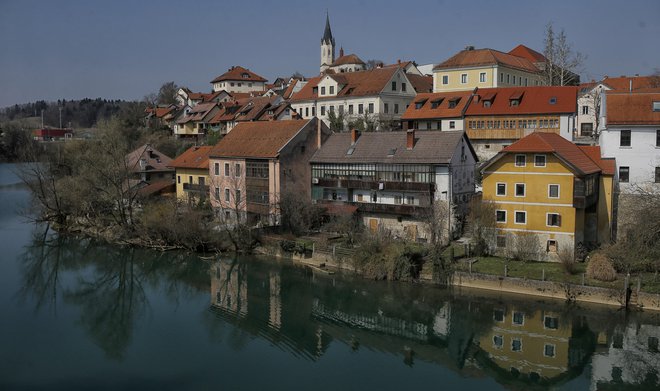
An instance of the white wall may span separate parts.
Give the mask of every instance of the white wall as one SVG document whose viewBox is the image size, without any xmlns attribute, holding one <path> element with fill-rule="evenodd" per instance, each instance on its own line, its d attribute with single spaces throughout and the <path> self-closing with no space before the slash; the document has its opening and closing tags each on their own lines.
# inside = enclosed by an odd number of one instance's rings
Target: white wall
<svg viewBox="0 0 660 391">
<path fill-rule="evenodd" d="M 265 90 L 265 82 L 261 82 L 245 80 L 228 80 L 212 84 L 214 93 L 222 90 L 230 92 L 234 92 L 245 93 Z"/>
<path fill-rule="evenodd" d="M 635 185 L 654 188 L 660 190 L 660 183 L 654 183 L 655 177 L 655 167 L 660 167 L 660 147 L 656 145 L 656 131 L 660 129 L 660 124 L 654 127 L 618 127 L 611 126 L 601 131 L 599 138 L 602 157 L 616 158 L 617 174 L 620 166 L 629 167 L 629 183 L 620 183 L 619 185 L 622 192 L 630 192 Z M 631 147 L 620 147 L 620 140 L 621 130 L 631 130 Z"/>
</svg>

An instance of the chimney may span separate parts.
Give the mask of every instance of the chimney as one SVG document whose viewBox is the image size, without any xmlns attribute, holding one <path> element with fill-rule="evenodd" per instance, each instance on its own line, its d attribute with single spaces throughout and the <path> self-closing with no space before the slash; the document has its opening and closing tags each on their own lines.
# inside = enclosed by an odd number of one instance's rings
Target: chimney
<svg viewBox="0 0 660 391">
<path fill-rule="evenodd" d="M 415 130 L 413 129 L 411 129 L 406 132 L 406 136 L 407 144 L 406 146 L 407 150 L 412 150 L 415 144 Z"/>
<path fill-rule="evenodd" d="M 351 145 L 354 145 L 357 141 L 361 134 L 360 131 L 356 130 L 357 129 L 352 129 L 351 132 Z"/>
<path fill-rule="evenodd" d="M 397 62 L 397 64 L 401 64 L 401 59 L 398 59 Z"/>
<path fill-rule="evenodd" d="M 629 81 L 629 91 L 632 92 L 633 88 L 633 81 L 631 78 Z"/>
</svg>

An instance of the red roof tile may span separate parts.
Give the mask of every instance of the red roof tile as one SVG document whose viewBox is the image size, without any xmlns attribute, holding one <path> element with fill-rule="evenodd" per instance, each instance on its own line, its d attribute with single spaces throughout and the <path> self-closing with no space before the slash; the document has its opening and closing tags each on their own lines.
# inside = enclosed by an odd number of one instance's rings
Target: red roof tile
<svg viewBox="0 0 660 391">
<path fill-rule="evenodd" d="M 653 111 L 653 102 L 660 102 L 660 93 L 617 93 L 607 92 L 606 97 L 607 125 L 656 125 L 660 124 L 660 111 Z"/>
<path fill-rule="evenodd" d="M 530 114 L 561 113 L 575 113 L 577 109 L 577 87 L 560 87 L 536 86 L 534 87 L 522 87 L 490 88 L 478 89 L 476 94 L 480 99 L 473 99 L 466 111 L 465 116 L 486 115 L 507 115 Z M 483 97 L 490 97 L 495 94 L 491 101 L 490 107 L 485 107 L 483 103 Z M 510 99 L 520 99 L 518 106 L 510 106 Z"/>
<path fill-rule="evenodd" d="M 215 145 L 210 154 L 211 158 L 218 157 L 275 158 L 279 155 L 279 150 L 287 144 L 289 140 L 314 119 L 305 121 L 301 120 L 271 121 L 241 122 L 235 127 Z"/>
<path fill-rule="evenodd" d="M 600 146 L 579 146 L 580 149 L 595 163 L 600 167 L 603 174 L 612 176 L 615 174 L 616 166 L 615 160 L 610 158 L 604 159 L 601 157 L 601 153 Z"/>
<path fill-rule="evenodd" d="M 432 92 L 433 88 L 433 76 L 425 76 L 414 74 L 408 74 L 407 72 L 406 76 L 409 80 L 413 87 L 417 93 L 423 93 Z"/>
<path fill-rule="evenodd" d="M 171 162 L 170 166 L 176 168 L 193 168 L 208 169 L 209 166 L 208 161 L 210 151 L 214 147 L 210 146 L 193 146 L 186 151 Z"/>
<path fill-rule="evenodd" d="M 297 93 L 290 99 L 293 101 L 336 99 L 342 97 L 347 97 L 373 95 L 380 93 L 385 87 L 392 77 L 400 68 L 391 67 L 389 68 L 379 68 L 370 70 L 327 75 L 340 82 L 343 86 L 338 92 L 336 96 L 328 96 L 318 97 L 318 91 L 314 93 L 314 89 L 324 76 L 315 77 L 310 79 L 308 83 Z"/>
<path fill-rule="evenodd" d="M 613 90 L 621 92 L 625 91 L 629 93 L 632 80 L 632 92 L 660 92 L 660 76 L 622 76 L 620 77 L 606 77 L 601 82 Z"/>
<path fill-rule="evenodd" d="M 580 175 L 595 173 L 601 171 L 601 168 L 577 145 L 554 133 L 535 132 L 502 149 L 502 153 L 535 153 L 533 152 L 553 153 L 575 168 Z"/>
<path fill-rule="evenodd" d="M 447 60 L 435 66 L 433 69 L 448 69 L 490 65 L 501 65 L 534 73 L 541 71 L 528 59 L 505 53 L 495 50 L 486 48 L 482 49 L 465 50 L 461 51 Z"/>
<path fill-rule="evenodd" d="M 245 81 L 266 82 L 266 79 L 247 69 L 240 66 L 234 66 L 228 70 L 228 71 L 212 80 L 211 83 L 214 83 L 227 80 L 238 81 Z"/>
<path fill-rule="evenodd" d="M 546 57 L 542 54 L 524 45 L 520 44 L 507 53 L 515 56 L 524 58 L 534 63 L 539 63 L 547 61 Z"/>
<path fill-rule="evenodd" d="M 350 54 L 339 57 L 329 66 L 336 66 L 350 64 L 365 64 L 357 55 L 353 54 Z"/>
<path fill-rule="evenodd" d="M 472 91 L 454 91 L 456 92 L 434 93 L 419 93 L 410 104 L 401 118 L 402 120 L 425 119 L 456 118 L 461 117 L 464 110 L 470 99 Z M 460 99 L 454 108 L 449 108 L 449 100 L 458 97 Z M 421 107 L 417 108 L 420 103 Z"/>
</svg>

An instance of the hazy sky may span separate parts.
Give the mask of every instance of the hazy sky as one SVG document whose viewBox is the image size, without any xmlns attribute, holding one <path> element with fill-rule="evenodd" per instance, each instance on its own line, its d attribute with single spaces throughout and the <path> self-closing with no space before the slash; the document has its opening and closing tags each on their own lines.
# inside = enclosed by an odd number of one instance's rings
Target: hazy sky
<svg viewBox="0 0 660 391">
<path fill-rule="evenodd" d="M 299 71 L 308 77 L 318 74 L 320 44 L 327 7 L 337 45 L 343 45 L 346 53 L 357 53 L 363 60 L 378 59 L 391 63 L 398 59 L 415 61 L 420 64 L 441 62 L 468 45 L 507 51 L 521 43 L 542 52 L 545 25 L 551 21 L 557 30 L 563 28 L 574 47 L 588 56 L 581 74 L 584 80 L 613 76 L 651 73 L 660 66 L 660 0 L 636 1 L 502 1 L 369 1 L 363 0 L 314 2 L 308 1 L 149 1 L 145 0 L 69 1 L 0 0 L 0 107 L 39 99 L 52 100 L 90 97 L 140 99 L 169 80 L 197 91 L 210 92 L 210 81 L 233 65 L 242 65 L 269 79 Z"/>
</svg>

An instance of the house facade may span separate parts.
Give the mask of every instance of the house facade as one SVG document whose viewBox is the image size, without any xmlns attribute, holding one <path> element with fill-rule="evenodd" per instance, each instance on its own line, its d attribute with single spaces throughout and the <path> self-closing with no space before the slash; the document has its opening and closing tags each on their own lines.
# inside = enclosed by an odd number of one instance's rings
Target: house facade
<svg viewBox="0 0 660 391">
<path fill-rule="evenodd" d="M 465 50 L 461 51 L 433 68 L 433 92 L 442 92 L 468 90 L 479 88 L 511 87 L 516 86 L 521 87 L 545 85 L 541 70 L 531 61 L 527 58 L 491 49 L 476 49 L 469 45 Z"/>
<path fill-rule="evenodd" d="M 460 131 L 464 130 L 464 123 L 463 118 L 466 110 L 472 98 L 472 91 L 455 91 L 457 92 L 439 93 L 419 93 L 408 107 L 401 119 L 405 131 L 411 129 L 422 130 L 452 130 Z"/>
<path fill-rule="evenodd" d="M 511 251 L 525 251 L 530 259 L 543 260 L 557 260 L 559 251 L 565 250 L 573 252 L 578 243 L 606 243 L 610 241 L 613 217 L 613 185 L 614 161 L 600 159 L 600 151 L 578 146 L 555 133 L 534 132 L 502 150 L 482 168 L 483 202 L 492 205 L 496 219 L 495 234 L 490 245 L 494 252 L 506 256 L 511 256 Z"/>
<path fill-rule="evenodd" d="M 444 232 L 444 237 L 452 236 L 460 227 L 465 207 L 474 192 L 474 167 L 477 159 L 468 139 L 462 131 L 417 131 L 377 133 L 371 132 L 360 133 L 355 130 L 349 133 L 334 133 L 310 160 L 312 175 L 312 198 L 316 203 L 332 209 L 336 205 L 348 205 L 357 209 L 365 226 L 373 231 L 386 230 L 399 237 L 406 237 L 412 240 L 431 240 L 431 233 L 425 219 L 434 208 L 445 208 L 447 228 Z"/>
<path fill-rule="evenodd" d="M 315 118 L 306 120 L 242 122 L 216 144 L 210 153 L 209 161 L 211 202 L 221 220 L 246 222 L 250 225 L 279 225 L 279 213 L 278 204 L 283 194 L 294 194 L 304 200 L 310 198 L 309 179 L 310 175 L 309 159 L 329 135 L 329 129 Z"/>
<path fill-rule="evenodd" d="M 232 66 L 229 70 L 211 81 L 213 92 L 224 91 L 231 93 L 247 93 L 257 91 L 264 91 L 267 80 L 261 76 L 253 72 L 246 68 L 239 66 Z"/>
<path fill-rule="evenodd" d="M 171 166 L 172 159 L 154 148 L 149 144 L 144 144 L 126 156 L 126 163 L 128 168 L 132 171 L 134 179 L 147 183 L 159 181 L 172 181 L 175 171 Z"/>
<path fill-rule="evenodd" d="M 174 130 L 174 136 L 177 138 L 198 138 L 205 135 L 210 126 L 211 119 L 217 114 L 221 107 L 216 102 L 204 102 L 196 105 L 188 110 L 186 115 L 177 120 Z"/>
<path fill-rule="evenodd" d="M 557 134 L 567 140 L 572 140 L 576 123 L 577 87 L 516 87 L 477 89 L 473 95 L 464 115 L 465 129 L 481 159 L 486 160 L 494 156 L 505 147 L 534 132 L 545 132 Z"/>
<path fill-rule="evenodd" d="M 176 196 L 178 200 L 192 202 L 208 199 L 209 193 L 209 156 L 212 146 L 193 146 L 172 161 L 170 165 L 175 169 L 176 185 Z"/>
<path fill-rule="evenodd" d="M 621 193 L 636 193 L 640 191 L 660 191 L 660 91 L 655 93 L 621 93 L 609 91 L 602 96 L 605 116 L 601 120 L 599 143 L 604 157 L 616 158 L 618 185 Z"/>
</svg>

